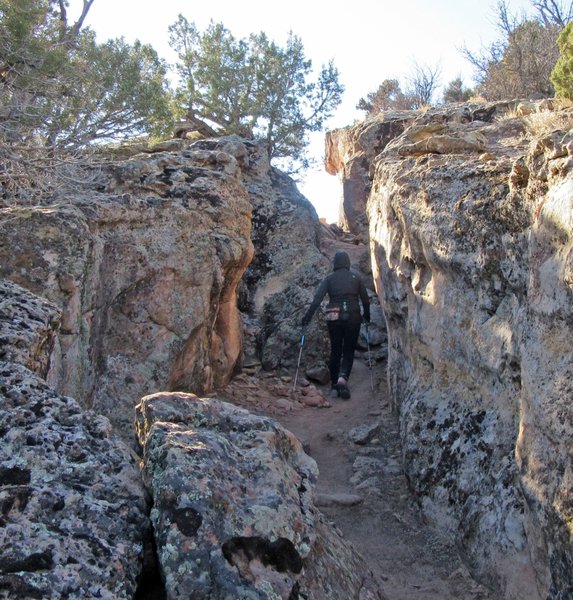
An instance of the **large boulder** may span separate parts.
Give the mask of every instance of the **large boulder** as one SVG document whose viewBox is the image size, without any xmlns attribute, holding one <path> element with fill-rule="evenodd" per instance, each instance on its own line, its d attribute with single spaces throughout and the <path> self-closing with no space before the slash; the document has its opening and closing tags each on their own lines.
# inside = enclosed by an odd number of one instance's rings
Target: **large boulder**
<svg viewBox="0 0 573 600">
<path fill-rule="evenodd" d="M 237 288 L 252 257 L 251 228 L 251 204 L 241 178 L 241 166 L 246 150 L 242 144 L 228 144 L 227 151 L 195 148 L 137 156 L 107 164 L 95 171 L 93 184 L 71 196 L 47 199 L 43 206 L 0 209 L 0 275 L 48 299 L 62 311 L 61 327 L 47 379 L 57 390 L 106 415 L 125 433 L 132 430 L 133 407 L 142 395 L 165 389 L 183 389 L 201 392 L 226 383 L 241 363 L 242 329 L 237 303 Z"/>
<path fill-rule="evenodd" d="M 213 398 L 205 399 L 182 393 L 161 393 L 144 397 L 137 408 L 137 433 L 143 448 L 145 477 L 153 498 L 152 518 L 160 570 L 167 598 L 241 598 L 274 599 L 319 598 L 323 599 L 358 598 L 372 600 L 382 597 L 366 564 L 332 526 L 328 525 L 314 505 L 314 491 L 318 473 L 315 461 L 305 454 L 299 441 L 272 419 L 254 415 L 245 410 Z"/>
<path fill-rule="evenodd" d="M 9 282 L 1 282 L 0 290 L 0 444 L 0 597 L 9 599 L 24 598 L 37 599 L 84 598 L 130 599 L 134 597 L 143 565 L 145 541 L 149 535 L 147 496 L 141 479 L 138 461 L 129 448 L 112 434 L 112 426 L 107 418 L 82 409 L 74 399 L 57 394 L 40 376 L 45 373 L 59 314 L 54 306 Z"/>
<path fill-rule="evenodd" d="M 573 133 L 566 127 L 535 139 L 529 132 L 535 123 L 506 114 L 515 103 L 468 105 L 427 111 L 405 127 L 401 116 L 395 130 L 404 129 L 377 154 L 348 149 L 336 155 L 345 157 L 344 172 L 353 173 L 352 161 L 365 162 L 370 182 L 367 213 L 375 282 L 388 325 L 388 374 L 393 400 L 400 416 L 406 474 L 427 516 L 454 535 L 475 577 L 502 592 L 504 598 L 565 598 L 573 595 L 572 460 L 570 449 L 573 436 L 571 307 L 573 303 L 572 159 Z M 383 117 L 357 125 L 344 135 L 355 141 L 378 125 L 381 134 L 389 128 Z M 548 123 L 567 123 L 568 113 L 544 116 Z"/>
</svg>

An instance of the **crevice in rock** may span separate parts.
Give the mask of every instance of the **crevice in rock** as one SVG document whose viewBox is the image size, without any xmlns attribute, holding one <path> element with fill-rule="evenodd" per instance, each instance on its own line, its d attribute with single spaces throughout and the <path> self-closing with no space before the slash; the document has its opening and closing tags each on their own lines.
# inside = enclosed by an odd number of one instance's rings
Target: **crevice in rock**
<svg viewBox="0 0 573 600">
<path fill-rule="evenodd" d="M 161 576 L 156 544 L 152 529 L 150 528 L 149 534 L 144 544 L 144 549 L 143 566 L 140 578 L 134 598 L 134 600 L 166 600 L 167 596 L 165 586 Z"/>
</svg>

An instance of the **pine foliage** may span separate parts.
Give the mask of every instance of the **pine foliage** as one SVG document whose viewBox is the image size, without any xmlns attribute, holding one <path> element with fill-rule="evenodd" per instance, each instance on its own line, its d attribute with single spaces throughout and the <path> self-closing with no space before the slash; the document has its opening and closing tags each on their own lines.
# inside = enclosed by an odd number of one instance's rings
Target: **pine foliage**
<svg viewBox="0 0 573 600">
<path fill-rule="evenodd" d="M 270 40 L 264 33 L 252 34 L 246 39 L 238 39 L 221 23 L 211 22 L 205 31 L 199 31 L 194 23 L 179 15 L 178 20 L 170 28 L 170 44 L 178 56 L 177 69 L 179 80 L 176 92 L 178 116 L 205 130 L 218 134 L 236 134 L 264 141 L 270 159 L 281 161 L 281 165 L 292 173 L 308 165 L 306 154 L 309 133 L 319 131 L 341 101 L 343 87 L 339 82 L 339 73 L 331 61 L 315 75 L 312 68 L 312 62 L 306 58 L 301 40 L 291 32 L 284 48 Z"/>
<path fill-rule="evenodd" d="M 80 160 L 81 153 L 95 144 L 145 135 L 160 134 L 172 128 L 172 121 L 166 75 L 167 67 L 152 47 L 138 42 L 132 45 L 120 39 L 98 44 L 94 33 L 82 25 L 94 0 L 83 0 L 83 11 L 76 22 L 68 23 L 67 2 L 60 0 L 0 0 L 0 164 L 0 193 L 6 199 L 26 197 L 30 202 L 47 195 L 65 180 L 72 181 L 71 166 Z"/>
<path fill-rule="evenodd" d="M 560 52 L 560 56 L 551 74 L 551 80 L 555 89 L 557 96 L 573 101 L 573 23 L 569 23 L 561 32 L 557 41 Z"/>
</svg>

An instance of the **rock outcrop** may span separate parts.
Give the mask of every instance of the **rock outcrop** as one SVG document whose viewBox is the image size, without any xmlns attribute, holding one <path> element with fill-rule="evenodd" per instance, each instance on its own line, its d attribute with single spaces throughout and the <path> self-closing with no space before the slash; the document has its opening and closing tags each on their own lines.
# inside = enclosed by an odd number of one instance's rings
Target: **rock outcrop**
<svg viewBox="0 0 573 600">
<path fill-rule="evenodd" d="M 62 310 L 61 325 L 50 363 L 48 382 L 61 393 L 75 398 L 85 406 L 108 416 L 125 435 L 132 435 L 133 407 L 143 395 L 162 390 L 182 390 L 202 394 L 225 385 L 245 364 L 289 374 L 294 372 L 301 332 L 301 318 L 320 279 L 330 270 L 330 262 L 320 251 L 321 226 L 315 211 L 290 178 L 270 166 L 265 152 L 258 143 L 231 137 L 194 141 L 174 139 L 151 152 L 125 156 L 94 169 L 90 184 L 70 195 L 45 200 L 43 206 L 17 206 L 0 209 L 0 275 L 42 296 Z M 314 366 L 326 365 L 325 327 L 315 327 L 305 346 L 305 360 Z"/>
<path fill-rule="evenodd" d="M 301 333 L 301 319 L 311 300 L 315 288 L 321 279 L 331 268 L 330 260 L 322 254 L 320 247 L 322 229 L 314 208 L 298 190 L 292 179 L 276 169 L 268 169 L 264 162 L 246 172 L 245 183 L 253 208 L 252 240 L 256 251 L 243 280 L 241 303 L 246 330 L 245 355 L 250 364 L 260 363 L 264 369 L 292 374 L 295 369 Z M 327 365 L 325 328 L 316 327 L 308 337 L 305 349 L 305 358 L 309 364 Z"/>
<path fill-rule="evenodd" d="M 312 598 L 355 598 L 374 600 L 382 597 L 366 564 L 314 507 L 315 486 L 318 473 L 314 460 L 304 453 L 301 443 L 274 420 L 254 415 L 243 409 L 216 399 L 203 399 L 184 393 L 160 393 L 143 398 L 137 409 L 137 432 L 144 451 L 144 473 L 153 497 L 152 519 L 156 538 L 158 558 L 167 598 L 236 598 L 281 599 Z"/>
<path fill-rule="evenodd" d="M 147 501 L 138 462 L 127 446 L 114 435 L 109 419 L 89 411 L 84 411 L 75 400 L 58 394 L 43 381 L 50 354 L 50 344 L 59 315 L 54 306 L 9 282 L 2 282 L 0 286 L 0 460 L 0 597 L 37 599 L 84 598 L 130 599 L 134 597 L 143 565 L 144 545 L 149 533 Z"/>
<path fill-rule="evenodd" d="M 540 114 L 541 105 L 527 107 L 506 103 L 460 106 L 421 113 L 387 114 L 330 134 L 328 164 L 349 181 L 347 222 L 362 236 L 367 225 L 376 284 L 388 327 L 389 379 L 395 405 L 400 414 L 405 470 L 426 515 L 454 535 L 474 575 L 510 599 L 525 598 L 561 599 L 573 597 L 573 473 L 571 447 L 573 436 L 573 319 L 573 205 L 573 119 L 570 111 Z M 551 124 L 544 135 L 536 133 L 542 118 Z M 365 208 L 366 221 L 354 218 Z M 516 117 L 518 107 L 531 117 Z"/>
<path fill-rule="evenodd" d="M 227 382 L 240 363 L 242 347 L 242 326 L 237 304 L 237 288 L 254 252 L 250 239 L 252 206 L 241 178 L 241 165 L 249 162 L 246 146 L 231 139 L 212 151 L 199 148 L 143 155 L 103 166 L 98 178 L 98 189 L 84 189 L 72 197 L 46 200 L 46 206 L 5 208 L 0 211 L 0 275 L 48 299 L 62 310 L 61 327 L 47 380 L 61 393 L 78 399 L 82 404 L 108 416 L 127 436 L 132 429 L 134 404 L 145 394 L 166 389 L 186 389 L 201 392 Z"/>
</svg>

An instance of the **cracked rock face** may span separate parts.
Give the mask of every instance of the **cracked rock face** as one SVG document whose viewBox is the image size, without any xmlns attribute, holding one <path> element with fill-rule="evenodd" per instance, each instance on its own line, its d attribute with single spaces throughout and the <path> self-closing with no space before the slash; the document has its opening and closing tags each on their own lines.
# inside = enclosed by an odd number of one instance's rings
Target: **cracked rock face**
<svg viewBox="0 0 573 600">
<path fill-rule="evenodd" d="M 369 179 L 368 191 L 356 200 L 366 207 L 376 286 L 388 325 L 389 383 L 400 418 L 406 472 L 427 516 L 455 536 L 475 577 L 500 590 L 505 598 L 564 598 L 573 594 L 573 500 L 571 442 L 573 438 L 572 278 L 572 131 L 567 127 L 533 139 L 523 118 L 501 119 L 509 107 L 507 103 L 430 111 L 412 120 L 412 114 L 397 116 L 395 139 L 388 140 L 390 114 L 358 125 L 331 140 L 334 154 L 330 162 L 340 171 Z"/>
<path fill-rule="evenodd" d="M 85 189 L 73 197 L 49 199 L 44 206 L 0 209 L 0 275 L 47 299 L 62 311 L 60 331 L 54 348 L 48 380 L 58 391 L 107 416 L 126 435 L 131 435 L 134 405 L 143 395 L 164 389 L 184 389 L 200 392 L 227 382 L 241 360 L 241 322 L 237 304 L 237 287 L 252 257 L 251 228 L 251 204 L 241 178 L 241 164 L 245 162 L 246 146 L 228 143 L 225 150 L 196 148 L 138 156 L 107 165 L 98 176 L 97 188 Z"/>
<path fill-rule="evenodd" d="M 83 598 L 133 599 L 141 569 L 144 538 L 148 529 L 147 508 L 138 465 L 127 447 L 112 435 L 109 420 L 90 411 L 85 411 L 71 398 L 58 395 L 42 380 L 22 365 L 0 362 L 0 595 L 4 598 L 36 598 L 40 599 Z"/>
<path fill-rule="evenodd" d="M 323 519 L 314 506 L 314 487 L 318 473 L 315 461 L 305 454 L 299 441 L 272 419 L 257 416 L 225 402 L 181 393 L 162 393 L 144 397 L 137 408 L 137 432 L 144 451 L 144 473 L 153 497 L 152 518 L 161 573 L 168 599 L 181 597 L 287 599 L 305 598 L 382 598 L 371 581 L 367 567 L 358 556 Z"/>
<path fill-rule="evenodd" d="M 0 361 L 15 362 L 23 365 L 41 377 L 46 378 L 49 369 L 51 353 L 54 345 L 61 315 L 57 307 L 49 302 L 30 293 L 16 284 L 6 280 L 0 280 Z"/>
</svg>

